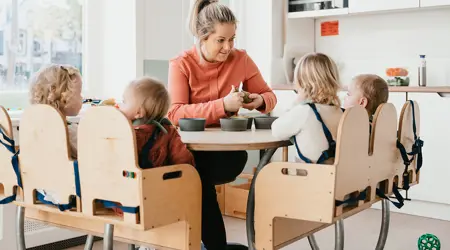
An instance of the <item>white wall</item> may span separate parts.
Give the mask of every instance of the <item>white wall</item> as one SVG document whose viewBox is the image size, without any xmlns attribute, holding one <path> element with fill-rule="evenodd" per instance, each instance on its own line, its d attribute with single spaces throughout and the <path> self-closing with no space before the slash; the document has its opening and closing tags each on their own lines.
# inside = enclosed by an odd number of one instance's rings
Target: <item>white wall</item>
<svg viewBox="0 0 450 250">
<path fill-rule="evenodd" d="M 331 56 L 343 66 L 341 71 L 343 83 L 348 83 L 355 74 L 367 72 L 375 73 L 385 77 L 385 69 L 389 67 L 408 67 L 411 75 L 411 85 L 417 86 L 417 68 L 420 54 L 426 54 L 427 63 L 428 85 L 435 86 L 450 85 L 450 8 L 413 12 L 406 12 L 382 14 L 350 16 L 339 18 L 330 18 L 317 20 L 315 24 L 316 34 L 316 51 L 325 53 Z M 339 20 L 339 36 L 320 37 L 320 27 L 321 21 Z"/>
<path fill-rule="evenodd" d="M 142 74 L 143 66 L 143 43 L 144 41 L 142 32 L 143 28 L 144 0 L 129 1 L 125 0 L 115 1 L 97 0 L 95 1 L 87 1 L 86 13 L 89 23 L 86 27 L 86 52 L 83 56 L 86 64 L 86 73 L 85 80 L 88 85 L 88 89 L 87 93 L 92 96 L 103 98 L 116 97 L 121 97 L 124 88 L 129 81 Z"/>
</svg>

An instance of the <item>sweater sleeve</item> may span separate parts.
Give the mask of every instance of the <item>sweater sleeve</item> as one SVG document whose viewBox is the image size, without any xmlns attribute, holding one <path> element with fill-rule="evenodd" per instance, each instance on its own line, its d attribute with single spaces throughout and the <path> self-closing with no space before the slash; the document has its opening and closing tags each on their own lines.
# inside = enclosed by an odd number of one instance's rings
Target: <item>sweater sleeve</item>
<svg viewBox="0 0 450 250">
<path fill-rule="evenodd" d="M 246 68 L 245 69 L 246 73 L 244 84 L 243 86 L 245 90 L 251 93 L 255 93 L 259 94 L 263 97 L 264 101 L 264 105 L 257 109 L 263 113 L 268 113 L 272 111 L 277 103 L 277 99 L 271 88 L 267 84 L 264 80 L 257 66 L 248 54 L 244 54 L 246 55 L 245 61 Z"/>
<path fill-rule="evenodd" d="M 192 153 L 188 150 L 187 146 L 183 143 L 180 136 L 175 128 L 171 127 L 171 128 L 167 130 L 171 137 L 169 144 L 168 156 L 169 158 L 169 164 L 173 165 L 180 164 L 189 164 L 193 166 L 195 166 L 195 162 Z"/>
<path fill-rule="evenodd" d="M 310 111 L 309 106 L 300 104 L 288 111 L 273 122 L 271 127 L 273 136 L 281 140 L 287 140 L 291 138 L 291 137 L 300 133 L 304 127 L 307 121 Z"/>
<path fill-rule="evenodd" d="M 226 113 L 223 104 L 223 98 L 203 103 L 194 104 L 190 104 L 190 88 L 187 74 L 181 69 L 180 64 L 177 60 L 172 60 L 169 65 L 168 89 L 171 99 L 171 106 L 167 115 L 174 125 L 178 125 L 178 120 L 181 118 L 206 118 L 206 125 L 214 124 L 221 118 L 226 117 Z"/>
</svg>

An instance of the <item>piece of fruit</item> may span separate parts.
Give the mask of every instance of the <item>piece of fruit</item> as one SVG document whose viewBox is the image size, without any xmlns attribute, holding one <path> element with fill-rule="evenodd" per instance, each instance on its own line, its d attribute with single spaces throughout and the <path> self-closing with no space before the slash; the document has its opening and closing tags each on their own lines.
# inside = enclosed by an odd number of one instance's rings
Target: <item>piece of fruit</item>
<svg viewBox="0 0 450 250">
<path fill-rule="evenodd" d="M 104 100 L 98 105 L 103 106 L 114 106 L 116 103 L 114 98 L 111 98 L 109 99 Z"/>
<path fill-rule="evenodd" d="M 250 93 L 245 91 L 243 91 L 241 92 L 245 94 L 244 95 L 243 99 L 245 104 L 251 103 L 253 100 L 253 99 L 249 97 Z"/>
</svg>

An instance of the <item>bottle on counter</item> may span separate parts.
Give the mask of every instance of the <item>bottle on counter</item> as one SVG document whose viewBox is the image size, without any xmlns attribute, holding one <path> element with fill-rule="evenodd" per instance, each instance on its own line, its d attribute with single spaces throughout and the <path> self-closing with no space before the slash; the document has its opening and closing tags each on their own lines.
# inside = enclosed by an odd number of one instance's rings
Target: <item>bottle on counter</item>
<svg viewBox="0 0 450 250">
<path fill-rule="evenodd" d="M 426 66 L 426 62 L 425 55 L 420 55 L 420 64 L 418 68 L 418 77 L 419 75 L 418 84 L 419 86 L 424 87 L 427 85 L 427 81 Z"/>
</svg>

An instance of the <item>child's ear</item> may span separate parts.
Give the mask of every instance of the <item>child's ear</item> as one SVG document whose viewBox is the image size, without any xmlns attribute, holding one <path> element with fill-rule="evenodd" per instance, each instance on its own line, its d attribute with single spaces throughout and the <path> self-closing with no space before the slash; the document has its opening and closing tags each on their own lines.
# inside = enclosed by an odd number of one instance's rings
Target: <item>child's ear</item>
<svg viewBox="0 0 450 250">
<path fill-rule="evenodd" d="M 135 115 L 135 119 L 140 119 L 144 117 L 144 110 L 141 108 L 139 108 L 136 113 Z"/>
<path fill-rule="evenodd" d="M 368 102 L 367 98 L 363 97 L 361 99 L 360 97 L 359 104 L 359 105 L 365 108 L 367 107 L 368 103 Z"/>
</svg>

